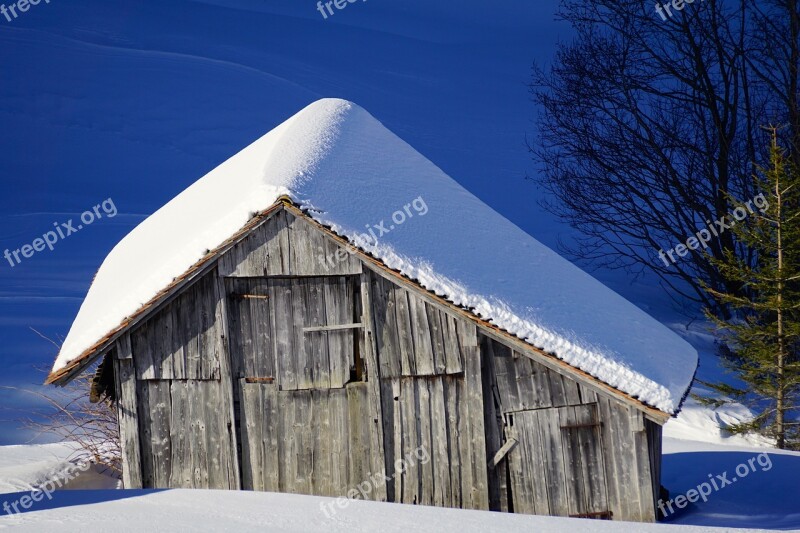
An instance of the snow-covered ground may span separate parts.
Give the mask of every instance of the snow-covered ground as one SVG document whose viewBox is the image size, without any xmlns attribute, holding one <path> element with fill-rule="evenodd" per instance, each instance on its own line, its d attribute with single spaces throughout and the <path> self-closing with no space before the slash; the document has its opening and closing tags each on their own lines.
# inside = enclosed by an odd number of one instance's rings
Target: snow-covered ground
<svg viewBox="0 0 800 533">
<path fill-rule="evenodd" d="M 528 531 L 547 532 L 580 531 L 696 532 L 725 530 L 701 527 L 696 524 L 758 528 L 789 529 L 800 525 L 800 513 L 785 514 L 792 506 L 789 496 L 796 495 L 795 481 L 800 473 L 800 458 L 795 454 L 770 454 L 775 469 L 751 474 L 752 478 L 714 493 L 703 506 L 692 507 L 672 522 L 684 525 L 650 525 L 503 514 L 356 501 L 339 504 L 335 499 L 284 494 L 240 492 L 177 490 L 159 491 L 83 490 L 58 491 L 26 510 L 19 506 L 20 499 L 30 495 L 29 489 L 46 481 L 48 472 L 63 470 L 71 450 L 63 445 L 0 447 L 0 491 L 0 506 L 16 504 L 21 513 L 0 512 L 0 529 L 11 527 L 19 531 L 54 532 L 75 531 L 90 524 L 93 529 L 104 531 L 295 531 L 299 532 L 410 531 Z M 728 453 L 719 445 L 704 445 L 667 438 L 666 445 L 671 452 L 664 457 L 668 480 L 674 490 L 686 490 L 698 482 L 692 476 L 693 472 L 723 473 L 761 450 L 732 447 Z M 114 482 L 93 474 L 91 480 L 100 487 Z"/>
<path fill-rule="evenodd" d="M 685 421 L 678 419 L 667 432 L 701 440 L 665 437 L 664 482 L 674 498 L 708 481 L 710 476 L 726 479 L 732 483 L 711 492 L 706 502 L 698 501 L 675 513 L 666 524 L 650 525 L 514 515 L 355 501 L 340 505 L 335 499 L 287 494 L 188 490 L 146 491 L 113 490 L 117 481 L 92 471 L 73 480 L 68 488 L 89 489 L 55 491 L 51 499 L 44 498 L 27 510 L 21 508 L 19 502 L 58 473 L 70 468 L 71 447 L 62 444 L 0 447 L 0 529 L 11 526 L 22 531 L 73 531 L 84 525 L 116 531 L 319 531 L 323 532 L 382 531 L 540 531 L 544 532 L 601 531 L 674 532 L 727 531 L 731 528 L 786 530 L 800 530 L 800 507 L 797 502 L 800 473 L 800 453 L 782 452 L 760 446 L 747 446 L 746 439 L 725 437 L 715 433 L 705 408 L 688 405 L 691 416 Z M 760 456 L 746 476 L 739 480 L 735 469 Z M 15 502 L 21 513 L 12 512 Z"/>
<path fill-rule="evenodd" d="M 504 532 L 546 533 L 586 531 L 613 532 L 668 533 L 677 529 L 666 525 L 648 525 L 619 522 L 585 521 L 574 519 L 518 515 L 359 501 L 349 502 L 347 508 L 323 511 L 325 504 L 336 500 L 288 494 L 208 491 L 172 490 L 157 492 L 129 491 L 106 492 L 94 491 L 58 495 L 47 505 L 51 509 L 10 517 L 0 517 L 0 529 L 13 526 L 15 531 L 28 531 L 37 533 L 75 531 L 90 527 L 95 531 L 134 532 L 151 531 L 215 531 L 252 532 L 279 531 L 304 533 L 405 532 Z M 680 533 L 721 531 L 725 529 L 688 526 L 679 528 Z"/>
</svg>

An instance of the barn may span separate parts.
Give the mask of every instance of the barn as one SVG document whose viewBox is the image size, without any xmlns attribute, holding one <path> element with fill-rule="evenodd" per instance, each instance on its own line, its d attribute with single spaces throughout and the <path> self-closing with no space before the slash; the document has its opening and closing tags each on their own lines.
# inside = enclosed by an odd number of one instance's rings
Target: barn
<svg viewBox="0 0 800 533">
<path fill-rule="evenodd" d="M 411 504 L 617 520 L 656 521 L 660 490 L 662 425 L 681 408 L 697 367 L 697 352 L 668 329 L 493 211 L 355 104 L 333 98 L 315 102 L 190 186 L 132 231 L 109 254 L 98 271 L 46 382 L 62 386 L 95 362 L 102 361 L 93 393 L 114 399 L 118 410 L 126 487 L 240 489 L 358 498 Z"/>
</svg>

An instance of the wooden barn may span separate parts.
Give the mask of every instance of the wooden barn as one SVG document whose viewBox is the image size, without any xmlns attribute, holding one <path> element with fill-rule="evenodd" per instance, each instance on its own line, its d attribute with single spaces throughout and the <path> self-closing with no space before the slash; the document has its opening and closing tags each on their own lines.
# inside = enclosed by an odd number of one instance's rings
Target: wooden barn
<svg viewBox="0 0 800 533">
<path fill-rule="evenodd" d="M 617 520 L 655 521 L 661 485 L 661 427 L 676 410 L 661 408 L 510 332 L 478 311 L 431 290 L 367 246 L 354 246 L 355 240 L 290 196 L 278 195 L 272 203 L 252 214 L 246 223 L 207 249 L 125 317 L 82 337 L 77 354 L 57 364 L 47 382 L 63 385 L 102 357 L 94 392 L 114 398 L 118 409 L 126 488 L 193 488 L 236 489 L 354 497 L 411 504 Z M 108 290 L 126 291 L 126 279 L 117 279 Z M 103 284 L 104 264 L 93 287 Z M 696 360 L 684 370 L 691 378 Z M 96 316 L 114 315 L 112 306 Z M 77 321 L 73 329 L 91 329 Z M 684 394 L 690 379 L 678 388 Z M 103 305 L 113 306 L 102 293 Z"/>
</svg>

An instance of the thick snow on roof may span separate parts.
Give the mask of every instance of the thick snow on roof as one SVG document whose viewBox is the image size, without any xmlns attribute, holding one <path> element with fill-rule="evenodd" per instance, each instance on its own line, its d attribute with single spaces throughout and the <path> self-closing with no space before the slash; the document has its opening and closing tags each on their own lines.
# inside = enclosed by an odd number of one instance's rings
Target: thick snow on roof
<svg viewBox="0 0 800 533">
<path fill-rule="evenodd" d="M 474 309 L 478 315 L 609 384 L 669 414 L 677 410 L 697 366 L 697 352 L 676 334 L 492 210 L 358 106 L 344 100 L 328 99 L 315 102 L 197 181 L 133 230 L 112 251 L 99 269 L 52 370 L 62 369 L 116 327 L 203 256 L 240 230 L 256 212 L 266 209 L 285 193 L 318 220 L 436 293 L 460 305 Z"/>
</svg>

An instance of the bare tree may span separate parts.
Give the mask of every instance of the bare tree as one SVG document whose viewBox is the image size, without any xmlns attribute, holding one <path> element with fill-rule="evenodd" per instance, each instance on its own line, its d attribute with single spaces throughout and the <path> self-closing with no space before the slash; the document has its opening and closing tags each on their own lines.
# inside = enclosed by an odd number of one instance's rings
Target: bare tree
<svg viewBox="0 0 800 533">
<path fill-rule="evenodd" d="M 69 459 L 81 462 L 90 462 L 107 468 L 116 474 L 121 475 L 121 452 L 119 442 L 119 430 L 116 407 L 111 403 L 113 399 L 96 397 L 97 403 L 90 402 L 90 391 L 95 387 L 95 373 L 89 372 L 80 375 L 63 388 L 51 388 L 42 390 L 12 388 L 31 395 L 44 402 L 44 408 L 21 419 L 22 425 L 37 435 L 48 435 L 57 437 L 62 441 L 75 444 L 75 451 Z"/>
<path fill-rule="evenodd" d="M 550 195 L 543 205 L 579 230 L 582 236 L 564 250 L 586 264 L 655 273 L 676 298 L 715 307 L 702 285 L 736 294 L 743 288 L 723 278 L 704 254 L 721 259 L 728 249 L 750 263 L 754 254 L 729 231 L 715 232 L 705 250 L 701 245 L 673 261 L 658 252 L 674 248 L 732 211 L 731 197 L 745 200 L 752 197 L 754 165 L 767 159 L 758 125 L 774 122 L 791 123 L 793 158 L 800 157 L 800 113 L 797 106 L 798 0 L 695 1 L 661 15 L 650 0 L 564 0 L 560 15 L 573 26 L 577 34 L 573 42 L 561 45 L 551 69 L 534 66 L 531 88 L 533 100 L 541 106 L 539 137 L 529 148 L 542 168 L 537 180 Z"/>
<path fill-rule="evenodd" d="M 37 436 L 45 435 L 58 437 L 62 441 L 75 444 L 75 451 L 69 459 L 81 462 L 90 462 L 105 467 L 117 475 L 121 475 L 121 452 L 119 438 L 119 428 L 117 410 L 115 406 L 114 379 L 110 362 L 104 359 L 100 364 L 80 375 L 63 387 L 43 389 L 29 389 L 14 387 L 2 387 L 7 389 L 25 393 L 41 401 L 44 407 L 26 415 L 20 421 L 22 426 L 30 430 Z M 30 328 L 36 334 L 60 350 L 60 344 L 34 329 Z M 43 369 L 43 374 L 47 375 L 47 370 Z"/>
</svg>

